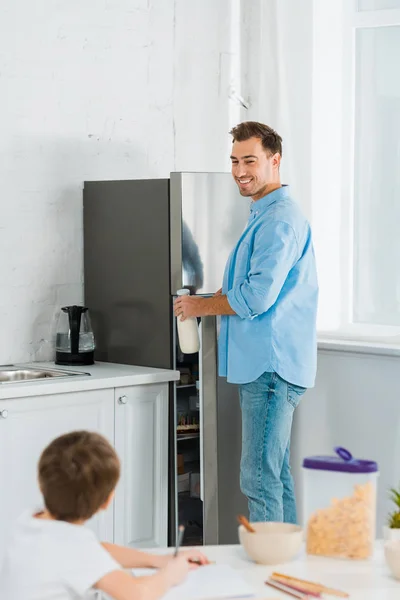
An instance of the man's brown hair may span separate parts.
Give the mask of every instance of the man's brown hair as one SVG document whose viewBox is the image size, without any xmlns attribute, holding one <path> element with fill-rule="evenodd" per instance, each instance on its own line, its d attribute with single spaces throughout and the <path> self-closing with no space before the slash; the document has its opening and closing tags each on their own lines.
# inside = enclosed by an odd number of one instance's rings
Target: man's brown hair
<svg viewBox="0 0 400 600">
<path fill-rule="evenodd" d="M 282 157 L 282 138 L 274 129 L 264 124 L 253 121 L 246 121 L 234 127 L 230 132 L 233 137 L 233 141 L 237 141 L 239 142 L 246 141 L 253 137 L 259 138 L 264 149 L 273 155 L 279 153 Z"/>
<path fill-rule="evenodd" d="M 120 473 L 120 463 L 116 452 L 107 440 L 99 434 L 86 431 L 76 431 L 61 436 L 52 441 L 45 449 L 40 458 L 38 468 L 38 476 L 40 488 L 44 498 L 45 507 L 54 518 L 58 520 L 71 522 L 90 519 L 107 500 L 117 484 Z"/>
</svg>

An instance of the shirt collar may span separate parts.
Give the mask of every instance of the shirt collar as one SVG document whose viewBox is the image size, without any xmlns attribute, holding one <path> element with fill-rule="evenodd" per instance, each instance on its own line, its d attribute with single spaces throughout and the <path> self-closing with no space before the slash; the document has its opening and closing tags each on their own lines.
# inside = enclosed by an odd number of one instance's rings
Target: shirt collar
<svg viewBox="0 0 400 600">
<path fill-rule="evenodd" d="M 280 200 L 282 198 L 289 196 L 289 186 L 284 184 L 281 187 L 268 194 L 260 199 L 256 201 L 252 201 L 250 207 L 250 211 L 251 213 L 262 210 L 268 207 L 273 203 Z"/>
</svg>

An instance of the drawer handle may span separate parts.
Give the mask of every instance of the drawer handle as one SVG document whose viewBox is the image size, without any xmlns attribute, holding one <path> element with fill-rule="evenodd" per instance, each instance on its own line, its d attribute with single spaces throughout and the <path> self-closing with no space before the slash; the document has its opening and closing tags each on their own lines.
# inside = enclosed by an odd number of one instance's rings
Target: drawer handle
<svg viewBox="0 0 400 600">
<path fill-rule="evenodd" d="M 0 416 L 1 418 L 6 419 L 8 416 L 8 410 L 4 409 L 5 410 L 0 411 Z"/>
<path fill-rule="evenodd" d="M 128 404 L 127 403 L 128 400 L 126 395 L 124 395 L 118 398 L 118 403 L 122 405 Z"/>
</svg>

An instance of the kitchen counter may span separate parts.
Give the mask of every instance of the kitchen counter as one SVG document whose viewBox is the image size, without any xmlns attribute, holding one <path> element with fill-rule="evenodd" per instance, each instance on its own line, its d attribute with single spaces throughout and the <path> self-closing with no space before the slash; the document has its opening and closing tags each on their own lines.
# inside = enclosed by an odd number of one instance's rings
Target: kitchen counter
<svg viewBox="0 0 400 600">
<path fill-rule="evenodd" d="M 241 573 L 248 583 L 254 587 L 256 595 L 253 600 L 290 599 L 290 596 L 268 587 L 264 583 L 272 572 L 278 572 L 315 582 L 347 592 L 350 596 L 349 600 L 398 600 L 400 596 L 400 581 L 393 578 L 385 562 L 382 542 L 377 542 L 374 556 L 371 560 L 361 561 L 340 560 L 307 556 L 304 550 L 298 558 L 286 564 L 272 567 L 257 565 L 248 559 L 241 545 L 217 546 L 205 546 L 202 550 L 210 560 L 214 561 L 218 564 L 228 564 Z M 335 599 L 332 595 L 324 597 L 329 598 Z M 162 553 L 159 549 L 154 552 Z"/>
<path fill-rule="evenodd" d="M 98 362 L 93 365 L 78 367 L 68 367 L 55 365 L 52 361 L 47 363 L 31 363 L 17 366 L 26 367 L 54 369 L 58 368 L 64 371 L 82 372 L 82 377 L 78 375 L 73 377 L 37 379 L 39 380 L 6 383 L 0 385 L 0 400 L 18 398 L 25 398 L 31 396 L 39 396 L 54 394 L 131 386 L 166 382 L 179 380 L 180 375 L 178 371 L 109 363 Z M 90 373 L 89 377 L 84 373 Z"/>
<path fill-rule="evenodd" d="M 78 372 L 83 375 L 0 383 L 0 468 L 2 475 L 2 491 L 0 495 L 0 564 L 10 526 L 27 507 L 40 505 L 42 500 L 37 483 L 37 465 L 44 447 L 57 437 L 72 431 L 88 430 L 104 436 L 113 446 L 121 461 L 121 473 L 113 505 L 90 520 L 88 525 L 101 540 L 134 547 L 145 545 L 152 547 L 165 547 L 168 539 L 168 440 L 169 382 L 180 378 L 177 371 L 107 363 L 97 363 L 91 366 L 67 368 L 60 366 L 60 371 Z M 28 368 L 45 371 L 57 368 L 53 363 L 14 366 L 23 371 Z M 137 491 L 139 487 L 147 501 L 142 505 L 137 505 Z"/>
</svg>

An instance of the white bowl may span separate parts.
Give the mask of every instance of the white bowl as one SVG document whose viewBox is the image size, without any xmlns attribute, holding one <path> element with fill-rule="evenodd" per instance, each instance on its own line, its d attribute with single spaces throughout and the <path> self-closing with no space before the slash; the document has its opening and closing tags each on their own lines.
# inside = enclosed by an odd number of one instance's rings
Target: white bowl
<svg viewBox="0 0 400 600">
<path fill-rule="evenodd" d="M 238 529 L 240 542 L 251 559 L 260 564 L 269 565 L 281 564 L 289 561 L 296 556 L 302 546 L 303 538 L 303 531 L 299 526 L 287 523 L 261 522 L 251 524 L 256 533 L 250 533 L 241 524 Z"/>
<path fill-rule="evenodd" d="M 395 578 L 400 579 L 400 540 L 392 540 L 385 543 L 384 550 L 386 562 L 391 572 Z"/>
</svg>

